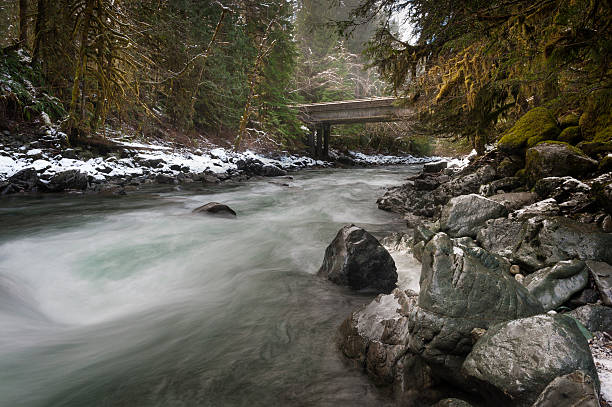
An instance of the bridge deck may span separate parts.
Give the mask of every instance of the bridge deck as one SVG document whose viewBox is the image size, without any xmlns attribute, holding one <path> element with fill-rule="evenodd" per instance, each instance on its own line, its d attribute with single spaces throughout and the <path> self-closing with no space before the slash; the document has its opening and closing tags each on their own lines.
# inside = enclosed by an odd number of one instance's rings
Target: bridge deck
<svg viewBox="0 0 612 407">
<path fill-rule="evenodd" d="M 411 109 L 404 107 L 398 105 L 398 99 L 393 97 L 379 97 L 375 98 L 320 103 L 304 104 L 295 106 L 299 111 L 299 116 L 305 122 L 313 125 L 376 122 L 394 121 L 401 120 L 411 113 Z"/>
</svg>

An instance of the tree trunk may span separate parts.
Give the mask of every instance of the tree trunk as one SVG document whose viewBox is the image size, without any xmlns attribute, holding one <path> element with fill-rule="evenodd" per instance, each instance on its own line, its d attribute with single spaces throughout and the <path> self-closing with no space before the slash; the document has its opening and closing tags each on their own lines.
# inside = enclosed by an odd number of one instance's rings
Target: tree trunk
<svg viewBox="0 0 612 407">
<path fill-rule="evenodd" d="M 37 9 L 35 26 L 34 31 L 34 42 L 32 56 L 32 63 L 35 64 L 39 60 L 40 56 L 41 49 L 42 34 L 44 27 L 46 16 L 46 0 L 38 0 L 37 5 Z"/>
<path fill-rule="evenodd" d="M 27 22 L 28 16 L 28 0 L 19 0 L 19 44 L 21 48 L 27 46 L 27 34 L 28 20 Z"/>
</svg>

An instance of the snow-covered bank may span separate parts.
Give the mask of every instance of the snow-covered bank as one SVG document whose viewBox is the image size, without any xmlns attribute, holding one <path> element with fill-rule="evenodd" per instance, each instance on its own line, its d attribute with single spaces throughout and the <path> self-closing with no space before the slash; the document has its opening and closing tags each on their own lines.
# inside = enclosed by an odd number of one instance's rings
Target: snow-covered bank
<svg viewBox="0 0 612 407">
<path fill-rule="evenodd" d="M 222 179 L 242 174 L 275 176 L 305 168 L 334 166 L 333 162 L 313 159 L 309 157 L 278 153 L 272 156 L 265 156 L 252 151 L 238 152 L 218 147 L 205 151 L 165 145 L 112 140 L 124 149 L 104 157 L 100 156 L 86 159 L 76 150 L 59 148 L 63 134 L 48 132 L 41 142 L 19 147 L 0 145 L 0 181 L 4 181 L 23 170 L 31 169 L 35 171 L 42 184 L 48 183 L 54 176 L 69 171 L 77 171 L 87 176 L 89 183 L 98 184 L 113 180 L 151 179 L 180 180 L 206 174 Z M 440 159 L 435 157 L 423 158 L 408 156 L 369 155 L 350 151 L 345 157 L 357 165 L 385 165 L 418 164 Z M 338 153 L 332 152 L 332 158 L 339 157 Z"/>
</svg>

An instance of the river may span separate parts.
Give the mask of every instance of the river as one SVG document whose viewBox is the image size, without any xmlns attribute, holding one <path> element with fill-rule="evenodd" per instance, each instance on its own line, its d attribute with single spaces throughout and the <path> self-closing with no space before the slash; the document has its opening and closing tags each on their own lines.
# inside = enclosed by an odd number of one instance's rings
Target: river
<svg viewBox="0 0 612 407">
<path fill-rule="evenodd" d="M 224 186 L 149 189 L 124 196 L 70 195 L 1 198 L 0 206 L 0 406 L 349 406 L 394 405 L 389 396 L 371 384 L 364 373 L 348 365 L 335 346 L 336 329 L 351 311 L 374 298 L 372 293 L 353 292 L 316 276 L 326 248 L 342 225 L 353 222 L 379 236 L 404 228 L 402 219 L 378 209 L 375 202 L 386 186 L 398 184 L 421 166 L 340 170 L 309 170 L 293 174 L 293 178 L 258 179 Z M 418 289 L 419 266 L 405 254 L 394 253 L 402 286 Z M 191 214 L 192 209 L 211 200 L 226 203 L 239 212 L 236 220 Z"/>
</svg>

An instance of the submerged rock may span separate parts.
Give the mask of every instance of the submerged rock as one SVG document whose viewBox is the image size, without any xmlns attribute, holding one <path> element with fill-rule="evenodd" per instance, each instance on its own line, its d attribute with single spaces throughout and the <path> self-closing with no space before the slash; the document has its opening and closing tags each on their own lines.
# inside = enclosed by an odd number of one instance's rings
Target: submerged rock
<svg viewBox="0 0 612 407">
<path fill-rule="evenodd" d="M 192 213 L 205 213 L 223 217 L 236 217 L 236 212 L 227 205 L 216 202 L 211 202 L 197 208 L 192 211 Z"/>
<path fill-rule="evenodd" d="M 459 368 L 472 347 L 472 332 L 474 328 L 486 329 L 490 326 L 500 322 L 537 314 L 543 312 L 543 308 L 535 298 L 508 273 L 510 264 L 499 256 L 493 255 L 478 247 L 468 238 L 452 240 L 444 233 L 438 233 L 428 243 L 423 254 L 420 284 L 421 288 L 417 306 L 410 312 L 410 348 L 412 352 L 421 356 L 441 378 L 463 385 L 464 381 L 459 372 Z"/>
<path fill-rule="evenodd" d="M 487 220 L 502 217 L 507 215 L 507 211 L 504 205 L 477 194 L 469 194 L 456 197 L 451 199 L 449 203 L 443 208 L 440 223 L 441 230 L 447 232 L 450 236 L 457 237 L 467 236 L 476 237 L 479 229 Z"/>
<path fill-rule="evenodd" d="M 570 299 L 572 295 L 580 291 L 585 288 L 588 282 L 588 274 L 585 263 L 579 260 L 570 260 L 568 261 L 561 261 L 552 267 L 542 269 L 526 277 L 524 283 L 531 294 L 539 300 L 545 311 L 551 310 L 557 308 Z"/>
<path fill-rule="evenodd" d="M 463 365 L 462 370 L 469 378 L 475 381 L 483 394 L 487 395 L 491 402 L 511 403 L 518 406 L 530 406 L 555 378 L 580 370 L 584 371 L 594 382 L 597 395 L 599 390 L 599 381 L 588 343 L 573 319 L 562 315 L 539 315 L 498 324 L 490 328 L 487 332 L 476 344 Z"/>
<path fill-rule="evenodd" d="M 326 250 L 323 263 L 317 274 L 324 276 L 336 284 L 345 285 L 357 290 L 367 288 L 371 288 L 386 293 L 391 292 L 395 287 L 398 277 L 395 264 L 391 256 L 385 248 L 379 243 L 377 239 L 363 229 L 353 225 L 347 225 L 341 229 Z"/>
</svg>

